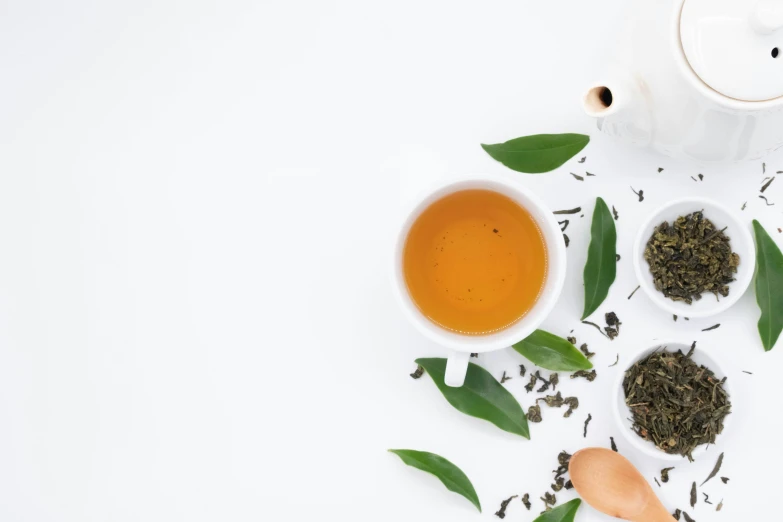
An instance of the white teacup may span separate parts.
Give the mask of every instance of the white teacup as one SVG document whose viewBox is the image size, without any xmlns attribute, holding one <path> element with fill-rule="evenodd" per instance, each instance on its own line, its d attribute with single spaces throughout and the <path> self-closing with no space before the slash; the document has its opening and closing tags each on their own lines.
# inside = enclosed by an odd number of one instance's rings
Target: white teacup
<svg viewBox="0 0 783 522">
<path fill-rule="evenodd" d="M 397 235 L 394 253 L 393 282 L 398 297 L 405 314 L 410 320 L 426 337 L 451 350 L 445 376 L 445 383 L 449 386 L 458 387 L 463 386 L 471 353 L 482 353 L 506 348 L 530 335 L 543 321 L 553 308 L 562 290 L 566 269 L 566 254 L 563 236 L 555 216 L 538 197 L 522 187 L 498 177 L 481 175 L 442 184 L 424 193 L 410 208 Z M 464 335 L 447 330 L 435 324 L 422 314 L 410 296 L 403 273 L 403 252 L 410 228 L 423 211 L 436 201 L 452 193 L 472 189 L 481 189 L 494 191 L 509 197 L 529 212 L 539 226 L 547 249 L 548 263 L 547 274 L 543 290 L 533 308 L 514 324 L 500 331 L 485 335 Z"/>
</svg>

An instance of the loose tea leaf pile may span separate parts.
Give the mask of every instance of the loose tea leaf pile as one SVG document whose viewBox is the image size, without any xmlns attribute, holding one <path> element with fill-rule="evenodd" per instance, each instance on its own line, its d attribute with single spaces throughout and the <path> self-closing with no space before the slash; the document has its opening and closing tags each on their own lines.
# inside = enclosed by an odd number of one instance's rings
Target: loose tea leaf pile
<svg viewBox="0 0 783 522">
<path fill-rule="evenodd" d="M 633 415 L 633 430 L 641 437 L 652 442 L 666 453 L 683 455 L 692 460 L 692 451 L 701 444 L 714 443 L 717 435 L 722 432 L 725 418 L 731 411 L 730 399 L 723 387 L 725 380 L 718 379 L 711 370 L 694 362 L 691 357 L 695 347 L 695 341 L 689 353 L 657 351 L 635 364 L 626 372 L 623 383 L 626 401 Z"/>
<path fill-rule="evenodd" d="M 731 251 L 730 238 L 724 234 L 724 229 L 720 230 L 699 211 L 678 218 L 671 224 L 664 222 L 657 227 L 646 245 L 644 255 L 654 279 L 655 288 L 674 301 L 682 301 L 691 304 L 694 299 L 699 300 L 703 292 L 712 292 L 717 296 L 729 296 L 729 283 L 733 281 L 740 261 L 739 255 Z"/>
</svg>

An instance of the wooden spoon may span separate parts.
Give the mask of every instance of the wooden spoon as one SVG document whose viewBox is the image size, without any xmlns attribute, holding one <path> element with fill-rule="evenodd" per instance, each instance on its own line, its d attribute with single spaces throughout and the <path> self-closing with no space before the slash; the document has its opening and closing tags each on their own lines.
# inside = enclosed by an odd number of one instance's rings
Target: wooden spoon
<svg viewBox="0 0 783 522">
<path fill-rule="evenodd" d="M 669 522 L 676 520 L 666 509 L 657 497 L 649 484 L 631 462 L 617 452 L 602 448 L 588 448 L 577 452 L 570 458 L 569 471 L 572 483 L 582 499 L 594 508 L 608 515 L 634 522 Z"/>
</svg>

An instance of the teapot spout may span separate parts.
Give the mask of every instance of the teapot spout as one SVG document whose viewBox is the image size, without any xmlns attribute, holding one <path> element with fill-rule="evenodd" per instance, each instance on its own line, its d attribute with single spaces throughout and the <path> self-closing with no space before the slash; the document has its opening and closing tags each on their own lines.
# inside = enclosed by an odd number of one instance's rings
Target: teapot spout
<svg viewBox="0 0 783 522">
<path fill-rule="evenodd" d="M 637 90 L 632 88 L 627 81 L 620 79 L 616 79 L 609 81 L 596 83 L 588 89 L 583 98 L 583 107 L 586 113 L 590 116 L 599 118 L 606 117 L 619 113 L 623 108 L 635 104 L 638 100 L 638 95 Z"/>
<path fill-rule="evenodd" d="M 582 102 L 583 108 L 586 114 L 598 119 L 598 128 L 607 134 L 612 135 L 624 141 L 639 145 L 649 145 L 652 133 L 652 122 L 649 107 L 640 82 L 634 80 L 631 75 L 621 74 L 611 75 L 606 81 L 594 83 L 584 94 Z"/>
</svg>

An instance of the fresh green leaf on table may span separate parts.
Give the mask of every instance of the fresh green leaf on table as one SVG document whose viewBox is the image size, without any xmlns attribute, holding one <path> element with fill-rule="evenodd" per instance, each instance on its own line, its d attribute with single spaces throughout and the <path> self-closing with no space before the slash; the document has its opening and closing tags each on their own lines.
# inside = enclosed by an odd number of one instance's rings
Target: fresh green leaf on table
<svg viewBox="0 0 783 522">
<path fill-rule="evenodd" d="M 542 330 L 537 330 L 525 339 L 513 345 L 515 350 L 533 363 L 542 368 L 554 371 L 572 371 L 592 369 L 593 365 L 576 347 L 567 340 Z"/>
<path fill-rule="evenodd" d="M 764 349 L 768 351 L 773 348 L 783 329 L 783 254 L 775 242 L 757 220 L 753 220 L 756 244 L 756 263 L 755 286 L 756 297 L 758 305 L 761 310 L 761 316 L 758 323 L 758 329 Z"/>
<path fill-rule="evenodd" d="M 481 144 L 482 148 L 493 158 L 513 170 L 525 173 L 542 173 L 551 171 L 561 166 L 578 153 L 589 143 L 589 136 L 578 134 L 541 134 L 517 138 L 498 144 Z"/>
<path fill-rule="evenodd" d="M 603 198 L 597 198 L 591 226 L 591 240 L 589 245 L 587 259 L 583 274 L 585 294 L 584 310 L 582 320 L 591 315 L 607 297 L 609 289 L 615 280 L 617 263 L 616 258 L 616 244 L 617 238 L 614 220 L 610 211 Z"/>
<path fill-rule="evenodd" d="M 388 451 L 397 455 L 402 459 L 405 464 L 435 475 L 449 490 L 457 493 L 466 498 L 481 512 L 481 505 L 477 494 L 471 482 L 462 470 L 446 459 L 436 454 L 432 453 L 407 449 L 390 449 Z"/>
<path fill-rule="evenodd" d="M 516 434 L 529 439 L 530 435 L 526 416 L 523 410 L 512 394 L 495 379 L 488 371 L 473 363 L 469 364 L 464 385 L 460 387 L 451 387 L 446 385 L 444 381 L 447 360 L 443 358 L 424 358 L 415 360 L 431 377 L 448 402 L 459 411 L 468 415 L 489 421 L 504 431 Z"/>
<path fill-rule="evenodd" d="M 573 522 L 577 511 L 581 503 L 581 499 L 574 499 L 570 501 L 542 514 L 533 521 L 535 522 Z"/>
</svg>

